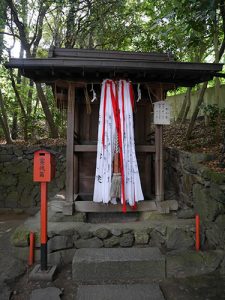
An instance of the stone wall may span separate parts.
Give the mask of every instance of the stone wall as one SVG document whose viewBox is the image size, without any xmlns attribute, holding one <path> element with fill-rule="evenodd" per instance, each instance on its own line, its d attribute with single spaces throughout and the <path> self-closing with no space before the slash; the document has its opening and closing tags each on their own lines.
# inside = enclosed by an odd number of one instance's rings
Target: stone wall
<svg viewBox="0 0 225 300">
<path fill-rule="evenodd" d="M 214 248 L 220 248 L 225 249 L 225 174 L 220 174 L 213 171 L 204 165 L 204 161 L 212 160 L 213 155 L 205 154 L 195 154 L 179 150 L 171 149 L 167 149 L 166 153 L 165 174 L 165 186 L 167 193 L 173 194 L 178 201 L 180 209 L 185 209 L 190 208 L 200 215 L 202 243 L 205 247 Z"/>
<path fill-rule="evenodd" d="M 39 189 L 39 184 L 33 182 L 33 163 L 34 151 L 41 149 L 49 150 L 54 153 L 56 160 L 56 175 L 53 181 L 49 185 L 49 193 L 50 197 L 65 188 L 65 154 L 66 146 L 51 146 L 51 148 L 34 146 L 31 147 L 15 145 L 1 145 L 0 148 L 0 208 L 28 208 L 38 206 L 40 200 Z"/>
</svg>

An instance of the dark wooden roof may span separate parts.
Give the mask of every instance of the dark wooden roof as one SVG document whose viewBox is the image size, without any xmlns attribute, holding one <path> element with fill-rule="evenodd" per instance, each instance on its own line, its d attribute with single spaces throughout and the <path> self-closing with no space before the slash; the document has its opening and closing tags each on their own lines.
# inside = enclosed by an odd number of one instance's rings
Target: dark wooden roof
<svg viewBox="0 0 225 300">
<path fill-rule="evenodd" d="M 5 66 L 9 68 L 16 68 L 20 69 L 23 75 L 37 81 L 50 83 L 58 79 L 75 81 L 99 82 L 103 79 L 108 78 L 128 78 L 134 82 L 162 82 L 175 84 L 177 86 L 192 86 L 198 83 L 210 80 L 215 76 L 219 76 L 218 72 L 222 70 L 222 64 L 196 63 L 187 63 L 174 61 L 174 59 L 171 55 L 158 53 L 127 52 L 125 51 L 107 51 L 79 49 L 63 49 L 55 48 L 50 50 L 48 58 L 41 59 L 37 58 L 23 59 L 11 59 Z"/>
</svg>

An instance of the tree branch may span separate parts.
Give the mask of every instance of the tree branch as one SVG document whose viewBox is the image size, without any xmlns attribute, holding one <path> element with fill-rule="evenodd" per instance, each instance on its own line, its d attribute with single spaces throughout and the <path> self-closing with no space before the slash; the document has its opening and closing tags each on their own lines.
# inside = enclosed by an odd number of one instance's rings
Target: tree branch
<svg viewBox="0 0 225 300">
<path fill-rule="evenodd" d="M 221 15 L 222 17 L 222 21 L 223 35 L 223 39 L 219 52 L 219 60 L 220 60 L 225 50 L 225 2 L 224 0 L 220 0 L 219 6 Z"/>
<path fill-rule="evenodd" d="M 42 37 L 43 29 L 43 22 L 48 9 L 49 9 L 50 5 L 51 4 L 46 4 L 48 5 L 43 6 L 40 8 L 40 12 L 39 17 L 37 23 L 37 30 L 35 38 L 33 38 L 32 42 L 34 45 L 32 53 L 32 56 L 35 57 L 36 55 L 37 49 L 39 44 Z M 32 45 L 31 43 L 30 45 Z"/>
<path fill-rule="evenodd" d="M 21 42 L 25 51 L 26 51 L 27 56 L 30 57 L 30 46 L 25 32 L 25 28 L 23 23 L 19 20 L 18 13 L 14 4 L 13 0 L 7 0 L 8 7 L 10 8 L 13 19 L 18 29 L 20 37 Z"/>
<path fill-rule="evenodd" d="M 16 34 L 12 33 L 4 32 L 0 32 L 1 35 L 6 35 L 15 37 L 19 39 L 20 39 L 20 36 Z"/>
</svg>

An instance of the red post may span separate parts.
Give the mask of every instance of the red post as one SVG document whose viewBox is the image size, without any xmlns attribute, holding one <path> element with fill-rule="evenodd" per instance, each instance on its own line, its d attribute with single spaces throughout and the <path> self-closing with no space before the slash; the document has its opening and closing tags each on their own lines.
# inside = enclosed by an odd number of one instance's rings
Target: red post
<svg viewBox="0 0 225 300">
<path fill-rule="evenodd" d="M 47 182 L 42 182 L 40 183 L 41 191 L 41 270 L 47 270 Z"/>
<path fill-rule="evenodd" d="M 196 237 L 195 241 L 195 245 L 196 251 L 199 251 L 200 249 L 200 218 L 198 214 L 196 214 L 195 219 L 195 225 L 196 229 L 195 236 Z"/>
<path fill-rule="evenodd" d="M 47 184 L 46 182 L 42 182 L 40 183 L 41 189 L 41 244 L 43 244 L 47 243 Z"/>
<path fill-rule="evenodd" d="M 36 182 L 40 182 L 41 196 L 41 213 L 40 217 L 41 229 L 41 238 L 40 236 L 41 244 L 41 270 L 46 271 L 47 269 L 47 243 L 48 239 L 47 234 L 47 183 L 53 179 L 55 175 L 55 162 L 53 157 L 51 153 L 45 150 L 39 150 L 34 153 L 34 159 L 33 180 Z"/>
<path fill-rule="evenodd" d="M 29 240 L 30 240 L 29 256 L 29 260 L 28 262 L 29 266 L 32 266 L 34 262 L 34 251 L 35 237 L 34 232 L 30 232 Z"/>
</svg>

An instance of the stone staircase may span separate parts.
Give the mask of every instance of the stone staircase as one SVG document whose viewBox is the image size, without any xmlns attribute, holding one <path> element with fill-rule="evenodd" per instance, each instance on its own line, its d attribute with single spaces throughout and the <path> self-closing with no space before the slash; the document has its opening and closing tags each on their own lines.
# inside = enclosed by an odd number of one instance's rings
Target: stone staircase
<svg viewBox="0 0 225 300">
<path fill-rule="evenodd" d="M 148 248 L 118 248 L 80 249 L 76 251 L 72 263 L 72 273 L 73 281 L 78 285 L 77 294 L 75 299 L 80 300 L 94 299 L 111 300 L 124 299 L 161 300 L 165 299 L 160 288 L 162 282 L 166 279 L 183 278 L 211 273 L 217 269 L 221 263 L 224 257 L 224 252 L 219 250 L 203 252 L 197 252 L 193 250 L 185 250 L 162 254 L 158 247 L 150 247 Z"/>
<path fill-rule="evenodd" d="M 49 238 L 48 245 L 48 263 L 57 265 L 60 270 L 67 264 L 72 264 L 72 277 L 74 283 L 77 287 L 76 300 L 96 299 L 101 300 L 134 299 L 143 300 L 147 299 L 156 300 L 166 299 L 160 288 L 162 282 L 175 278 L 182 278 L 210 273 L 225 265 L 224 252 L 220 250 L 194 251 L 194 236 L 195 232 L 194 219 L 178 218 L 176 213 L 169 214 L 149 213 L 135 219 L 129 217 L 115 220 L 113 216 L 111 222 L 99 223 L 94 220 L 87 222 L 85 214 L 77 214 L 70 216 L 64 216 L 60 213 L 49 211 L 48 234 Z M 39 258 L 39 213 L 28 220 L 22 226 L 17 229 L 12 238 L 15 249 L 15 256 L 27 262 L 29 249 L 28 240 L 28 233 L 32 231 L 36 232 L 36 263 Z"/>
<path fill-rule="evenodd" d="M 165 299 L 160 289 L 158 284 L 153 283 L 149 284 L 122 284 L 124 285 L 119 284 L 115 285 L 111 284 L 105 285 L 87 285 L 79 286 L 77 291 L 76 300 L 96 300 L 94 299 L 103 300 L 116 300 L 120 299 L 125 300 L 163 300 Z"/>
<path fill-rule="evenodd" d="M 221 250 L 211 250 L 203 252 L 197 252 L 193 250 L 185 250 L 162 254 L 159 249 L 155 247 L 149 248 L 112 248 L 106 249 L 102 248 L 98 249 L 80 249 L 76 251 L 72 263 L 72 272 L 74 281 L 78 283 L 104 283 L 134 281 L 146 282 L 153 281 L 159 281 L 165 278 L 181 278 L 198 275 L 206 274 L 214 271 L 218 268 L 224 257 L 224 252 Z"/>
<path fill-rule="evenodd" d="M 102 248 L 100 249 L 81 249 L 77 250 L 74 256 L 72 264 L 72 272 L 74 281 L 78 283 L 102 283 L 121 282 L 134 281 L 155 280 L 159 280 L 165 278 L 165 256 L 161 254 L 160 250 L 157 248 L 129 248 L 125 249 L 121 248 Z"/>
<path fill-rule="evenodd" d="M 165 258 L 158 248 L 110 248 L 106 249 L 103 248 L 99 249 L 81 249 L 77 250 L 74 256 L 72 264 L 72 274 L 74 282 L 78 285 L 76 300 L 95 299 L 102 300 L 131 299 L 142 299 L 163 300 L 164 298 L 157 282 L 165 278 Z"/>
</svg>

